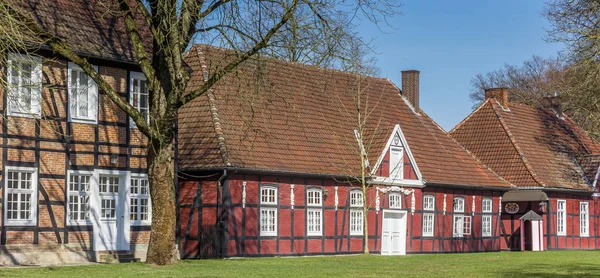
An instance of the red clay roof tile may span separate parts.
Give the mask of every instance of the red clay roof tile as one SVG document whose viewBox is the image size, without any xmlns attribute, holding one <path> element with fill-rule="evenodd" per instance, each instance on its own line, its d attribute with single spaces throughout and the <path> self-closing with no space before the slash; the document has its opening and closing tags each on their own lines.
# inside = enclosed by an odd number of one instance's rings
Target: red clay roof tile
<svg viewBox="0 0 600 278">
<path fill-rule="evenodd" d="M 135 57 L 129 36 L 125 30 L 124 19 L 119 15 L 115 0 L 35 0 L 23 1 L 9 0 L 14 2 L 36 21 L 46 30 L 55 35 L 64 39 L 71 48 L 84 56 L 88 55 L 101 58 L 135 62 Z M 137 24 L 148 50 L 152 48 L 152 39 L 151 34 L 146 24 Z M 138 19 L 143 22 L 140 15 Z"/>
<path fill-rule="evenodd" d="M 225 149 L 228 160 L 234 167 L 302 173 L 355 176 L 360 173 L 359 151 L 354 131 L 357 127 L 357 109 L 356 92 L 360 90 L 362 98 L 361 108 L 366 124 L 364 140 L 370 162 L 374 163 L 383 151 L 395 125 L 400 125 L 424 179 L 429 183 L 457 185 L 511 187 L 509 183 L 500 178 L 463 149 L 424 113 L 415 114 L 401 96 L 399 90 L 387 79 L 367 77 L 272 59 L 260 59 L 245 62 L 234 72 L 228 75 L 213 87 L 214 101 L 208 102 L 208 95 L 202 96 L 182 108 L 179 118 L 179 167 L 184 170 L 226 166 L 222 153 Z M 196 45 L 189 51 L 186 60 L 193 70 L 190 91 L 203 84 L 201 64 L 204 59 L 209 71 L 213 71 L 236 54 L 231 51 L 200 45 Z M 214 122 L 215 117 L 220 125 L 226 148 L 219 148 Z M 212 102 L 217 116 L 210 113 Z"/>
<path fill-rule="evenodd" d="M 502 108 L 493 98 L 485 102 L 474 112 L 449 133 L 454 138 L 486 165 L 490 166 L 498 174 L 519 187 L 542 187 L 592 190 L 585 179 L 583 170 L 577 162 L 577 156 L 600 153 L 600 145 L 593 141 L 590 136 L 566 116 L 560 118 L 551 110 L 541 109 L 517 103 L 511 103 L 508 109 Z"/>
</svg>

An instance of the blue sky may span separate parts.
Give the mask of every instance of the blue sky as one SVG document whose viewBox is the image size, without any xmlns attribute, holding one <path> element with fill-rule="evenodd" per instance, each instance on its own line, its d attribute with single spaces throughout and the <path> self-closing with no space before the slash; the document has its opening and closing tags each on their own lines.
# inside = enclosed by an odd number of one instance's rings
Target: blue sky
<svg viewBox="0 0 600 278">
<path fill-rule="evenodd" d="M 527 1 L 508 0 L 498 1 L 436 1 L 404 0 L 401 7 L 402 15 L 396 16 L 389 22 L 393 28 L 384 26 L 377 31 L 377 27 L 370 24 L 363 24 L 358 28 L 364 39 L 372 39 L 377 51 L 377 66 L 381 69 L 380 76 L 388 78 L 397 85 L 401 84 L 400 71 L 408 69 L 420 70 L 420 107 L 445 129 L 450 130 L 472 111 L 473 102 L 468 98 L 471 91 L 470 80 L 478 73 L 484 73 L 501 68 L 506 64 L 519 64 L 535 55 L 546 57 L 556 56 L 561 47 L 557 44 L 551 44 L 544 41 L 545 29 L 549 29 L 549 22 L 542 16 L 544 1 Z"/>
</svg>

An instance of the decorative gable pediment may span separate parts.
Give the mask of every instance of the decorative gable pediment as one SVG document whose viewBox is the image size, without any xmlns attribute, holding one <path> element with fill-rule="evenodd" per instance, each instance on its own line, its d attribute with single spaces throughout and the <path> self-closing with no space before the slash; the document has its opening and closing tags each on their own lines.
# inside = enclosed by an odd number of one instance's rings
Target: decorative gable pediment
<svg viewBox="0 0 600 278">
<path fill-rule="evenodd" d="M 413 157 L 405 138 L 399 125 L 396 125 L 393 130 L 383 151 L 373 169 L 372 176 L 375 176 L 374 181 L 380 184 L 403 185 L 423 185 L 422 178 L 417 165 Z"/>
</svg>

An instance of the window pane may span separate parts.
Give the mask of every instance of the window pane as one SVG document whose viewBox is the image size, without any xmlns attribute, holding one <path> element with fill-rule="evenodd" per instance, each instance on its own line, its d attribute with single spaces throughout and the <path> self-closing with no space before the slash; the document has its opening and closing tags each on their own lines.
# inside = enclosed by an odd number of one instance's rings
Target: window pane
<svg viewBox="0 0 600 278">
<path fill-rule="evenodd" d="M 79 82 L 79 86 L 78 91 L 79 97 L 78 102 L 79 100 L 78 107 L 79 111 L 78 116 L 84 117 L 88 117 L 88 108 L 89 98 L 88 81 L 88 77 L 84 72 L 80 72 Z"/>
</svg>

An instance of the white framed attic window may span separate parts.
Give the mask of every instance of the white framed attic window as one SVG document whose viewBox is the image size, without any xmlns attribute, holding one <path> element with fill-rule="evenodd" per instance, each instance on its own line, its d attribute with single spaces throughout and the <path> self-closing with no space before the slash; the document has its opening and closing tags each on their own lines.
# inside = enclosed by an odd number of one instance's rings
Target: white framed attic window
<svg viewBox="0 0 600 278">
<path fill-rule="evenodd" d="M 69 106 L 69 122 L 93 123 L 93 124 L 97 123 L 98 97 L 98 89 L 97 85 L 80 67 L 70 61 L 68 64 L 68 84 Z M 97 66 L 93 66 L 96 72 L 98 70 Z"/>
<path fill-rule="evenodd" d="M 403 179 L 403 170 L 404 162 L 403 164 L 404 149 L 400 147 L 390 147 L 390 153 L 389 172 L 389 176 L 392 181 L 396 180 L 400 180 Z"/>
<path fill-rule="evenodd" d="M 130 217 L 131 225 L 151 225 L 152 215 L 150 192 L 149 186 L 149 182 L 146 174 L 131 174 L 130 195 Z"/>
<path fill-rule="evenodd" d="M 37 221 L 38 200 L 37 168 L 5 166 L 5 171 L 4 210 L 5 226 L 35 226 Z"/>
<path fill-rule="evenodd" d="M 67 200 L 68 204 L 67 208 L 68 210 L 67 214 L 70 225 L 92 225 L 90 216 L 91 208 L 90 204 L 91 188 L 91 180 L 94 172 L 73 171 L 69 171 L 69 178 L 68 193 L 67 191 L 68 198 Z"/>
<path fill-rule="evenodd" d="M 147 80 L 144 74 L 140 72 L 130 72 L 130 104 L 138 110 L 146 120 L 146 123 L 149 123 L 149 93 L 147 85 Z M 136 127 L 136 126 L 132 119 L 130 119 L 130 127 Z"/>
<path fill-rule="evenodd" d="M 15 116 L 39 118 L 41 114 L 42 88 L 42 61 L 41 57 L 34 57 L 21 54 L 8 53 L 7 70 L 8 92 L 6 99 L 8 103 L 7 108 L 7 116 Z"/>
</svg>

